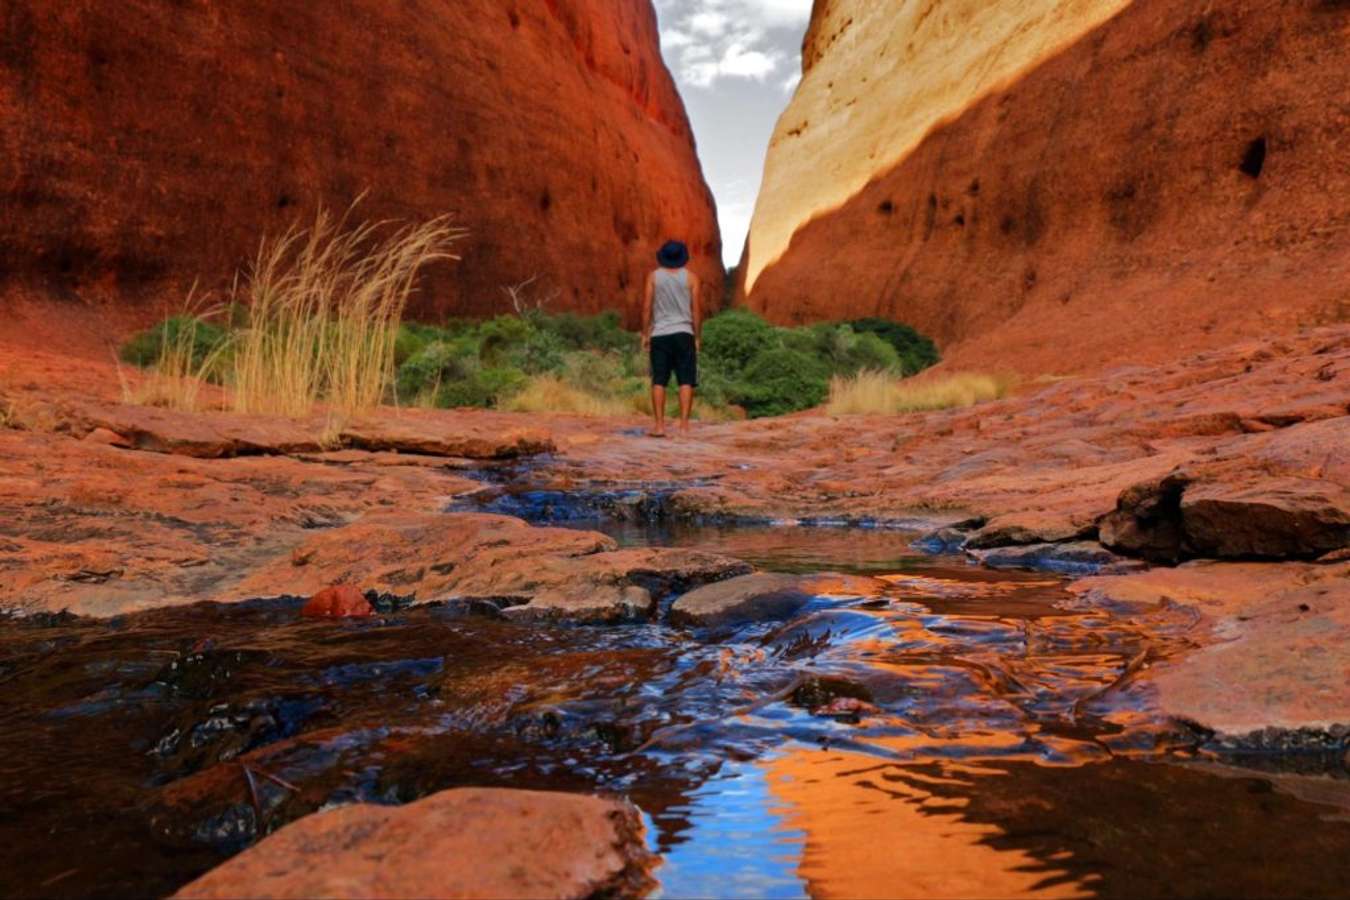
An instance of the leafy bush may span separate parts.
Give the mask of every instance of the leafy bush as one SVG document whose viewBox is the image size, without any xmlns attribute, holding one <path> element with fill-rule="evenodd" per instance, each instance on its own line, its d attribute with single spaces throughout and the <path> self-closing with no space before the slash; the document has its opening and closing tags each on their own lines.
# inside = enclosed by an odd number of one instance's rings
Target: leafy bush
<svg viewBox="0 0 1350 900">
<path fill-rule="evenodd" d="M 781 347 L 780 338 L 776 330 L 756 314 L 744 309 L 734 309 L 722 313 L 708 320 L 703 327 L 702 342 L 703 358 L 711 368 L 731 376 L 741 373 L 757 355 L 768 349 Z"/>
<path fill-rule="evenodd" d="M 940 354 L 934 342 L 908 325 L 881 318 L 872 317 L 855 320 L 849 323 L 856 332 L 874 334 L 883 339 L 895 349 L 900 361 L 903 375 L 911 375 L 937 364 L 940 360 Z"/>
<path fill-rule="evenodd" d="M 537 328 L 556 335 L 568 350 L 589 350 L 623 352 L 633 352 L 638 346 L 638 336 L 622 328 L 621 318 L 617 312 L 608 311 L 594 316 L 581 316 L 570 313 L 551 315 L 540 314 L 532 317 Z"/>
<path fill-rule="evenodd" d="M 396 335 L 394 351 L 396 366 L 401 366 L 431 343 L 445 339 L 448 335 L 443 330 L 430 326 L 414 323 L 402 323 Z"/>
<path fill-rule="evenodd" d="M 824 362 L 800 351 L 777 347 L 759 353 L 744 370 L 743 377 L 732 385 L 729 392 L 732 400 L 744 407 L 749 415 L 756 417 L 780 415 L 817 406 L 825 400 L 829 391 L 830 369 Z"/>
<path fill-rule="evenodd" d="M 189 361 L 193 369 L 200 369 L 208 359 L 228 342 L 231 333 L 225 328 L 194 316 L 176 315 L 147 330 L 136 334 L 120 348 L 120 357 L 124 361 L 144 368 L 157 365 L 168 347 L 181 347 L 191 352 Z"/>
<path fill-rule="evenodd" d="M 445 408 L 468 407 L 480 407 L 489 408 L 497 406 L 525 387 L 530 378 L 524 372 L 509 366 L 476 368 L 464 377 L 443 382 L 435 394 L 436 405 Z"/>
<path fill-rule="evenodd" d="M 533 327 L 526 339 L 507 356 L 511 364 L 529 374 L 555 373 L 563 368 L 567 347 L 563 340 L 554 332 Z"/>
<path fill-rule="evenodd" d="M 439 340 L 424 347 L 398 368 L 395 385 L 399 402 L 413 402 L 427 391 L 438 391 L 442 385 L 469 378 L 479 370 L 477 342 L 470 335 L 453 340 Z"/>
</svg>

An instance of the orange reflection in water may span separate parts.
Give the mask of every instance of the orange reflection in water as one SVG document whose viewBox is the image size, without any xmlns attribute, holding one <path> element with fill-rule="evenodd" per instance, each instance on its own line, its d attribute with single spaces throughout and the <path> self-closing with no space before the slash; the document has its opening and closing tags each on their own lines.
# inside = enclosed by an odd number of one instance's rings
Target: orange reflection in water
<svg viewBox="0 0 1350 900">
<path fill-rule="evenodd" d="M 814 897 L 1033 897 L 1048 898 L 1092 896 L 1091 877 L 1078 878 L 1019 849 L 998 849 L 989 843 L 1004 833 L 995 826 L 966 821 L 961 812 L 962 800 L 937 796 L 924 788 L 934 777 L 858 754 L 798 749 L 764 762 L 770 791 L 783 805 L 784 824 L 805 834 L 806 841 L 798 872 Z M 970 783 L 971 776 L 1000 777 L 1001 773 L 968 765 L 947 764 L 940 779 L 947 784 Z"/>
</svg>

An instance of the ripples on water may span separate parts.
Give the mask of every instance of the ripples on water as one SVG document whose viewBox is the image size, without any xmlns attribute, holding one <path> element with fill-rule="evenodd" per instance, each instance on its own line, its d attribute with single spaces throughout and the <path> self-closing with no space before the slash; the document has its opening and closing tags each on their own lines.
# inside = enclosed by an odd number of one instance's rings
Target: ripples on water
<svg viewBox="0 0 1350 900">
<path fill-rule="evenodd" d="M 717 550 L 774 570 L 849 573 L 794 620 L 710 636 L 651 625 L 610 628 L 520 625 L 442 608 L 413 609 L 362 623 L 300 621 L 297 600 L 163 610 L 107 622 L 36 620 L 0 628 L 0 893 L 77 895 L 168 892 L 264 833 L 330 803 L 405 802 L 446 787 L 470 784 L 622 792 L 642 808 L 663 863 L 657 875 L 665 895 L 876 896 L 1332 894 L 1350 874 L 1350 826 L 1343 812 L 1286 794 L 1279 778 L 1159 762 L 1186 756 L 1192 739 L 1154 719 L 1133 672 L 1184 647 L 1190 620 L 1170 608 L 1131 615 L 1070 607 L 1057 579 L 1030 574 L 998 573 L 910 553 L 904 536 L 889 532 L 791 529 L 662 530 L 660 543 Z M 1346 783 L 1327 776 L 1297 789 L 1303 798 L 1331 797 Z M 652 542 L 649 530 L 628 528 L 617 533 L 627 543 Z"/>
</svg>

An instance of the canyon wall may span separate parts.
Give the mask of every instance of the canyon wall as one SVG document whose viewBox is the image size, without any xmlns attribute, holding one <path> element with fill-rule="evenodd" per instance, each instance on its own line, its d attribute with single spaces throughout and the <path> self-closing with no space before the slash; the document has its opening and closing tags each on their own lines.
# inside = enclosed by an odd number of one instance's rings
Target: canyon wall
<svg viewBox="0 0 1350 900">
<path fill-rule="evenodd" d="M 712 198 L 703 180 L 684 108 L 660 56 L 656 18 L 649 0 L 350 0 L 280 4 L 263 0 L 69 0 L 8 0 L 0 6 L 0 298 L 37 295 L 157 314 L 176 305 L 195 280 L 207 289 L 225 288 L 263 236 L 310 217 L 321 204 L 340 212 L 364 192 L 359 217 L 417 219 L 448 212 L 472 233 L 458 248 L 463 260 L 428 271 L 414 311 L 422 317 L 494 313 L 510 307 L 501 288 L 535 278 L 529 293 L 557 309 L 634 311 L 656 248 L 670 236 L 687 240 L 708 283 L 721 284 L 720 242 Z"/>
<path fill-rule="evenodd" d="M 1156 362 L 1253 335 L 1287 332 L 1350 318 L 1350 4 L 1343 0 L 1002 0 L 817 0 L 804 48 L 804 77 L 772 140 L 762 189 L 739 275 L 741 299 L 780 323 L 879 315 L 906 320 L 937 339 L 954 365 L 1036 373 L 1080 371 L 1117 362 Z"/>
</svg>

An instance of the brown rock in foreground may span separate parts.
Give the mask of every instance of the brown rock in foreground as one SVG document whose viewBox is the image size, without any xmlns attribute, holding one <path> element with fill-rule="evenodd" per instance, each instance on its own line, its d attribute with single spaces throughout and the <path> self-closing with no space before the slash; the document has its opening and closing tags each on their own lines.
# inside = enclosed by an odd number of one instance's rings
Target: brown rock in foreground
<svg viewBox="0 0 1350 900">
<path fill-rule="evenodd" d="M 402 807 L 354 805 L 314 814 L 291 824 L 177 892 L 180 898 L 414 898 L 588 897 L 602 894 L 639 895 L 651 884 L 646 872 L 653 862 L 642 843 L 642 823 L 636 810 L 625 802 L 581 795 L 500 789 L 466 788 L 446 791 Z"/>
<path fill-rule="evenodd" d="M 361 591 L 352 585 L 339 585 L 324 589 L 311 597 L 301 611 L 302 616 L 313 618 L 363 618 L 373 615 L 374 610 Z"/>
<path fill-rule="evenodd" d="M 804 76 L 773 137 L 741 271 L 747 304 L 781 323 L 882 315 L 908 322 L 938 340 L 950 364 L 984 371 L 1012 369 L 1028 374 L 1097 371 L 1105 364 L 1157 364 L 1246 337 L 1288 334 L 1305 325 L 1345 321 L 1350 312 L 1343 286 L 1350 275 L 1350 119 L 1343 74 L 1350 65 L 1350 6 L 1343 2 L 1124 0 L 834 0 L 816 3 L 804 56 Z"/>
<path fill-rule="evenodd" d="M 472 233 L 456 247 L 461 261 L 431 266 L 414 311 L 421 315 L 496 314 L 511 308 L 502 288 L 531 280 L 527 300 L 549 299 L 553 310 L 636 310 L 639 289 L 658 245 L 672 235 L 685 239 L 697 256 L 695 266 L 711 285 L 721 283 L 720 237 L 683 106 L 660 56 L 656 17 L 648 0 L 551 0 L 547 3 L 468 0 L 279 4 L 258 0 L 221 4 L 75 0 L 54 7 L 43 0 L 8 0 L 0 24 L 0 153 L 7 163 L 0 183 L 0 293 L 26 288 L 39 295 L 140 306 L 145 317 L 159 317 L 199 279 L 201 289 L 227 288 L 235 271 L 253 257 L 262 234 L 279 232 L 325 205 L 340 212 L 365 192 L 360 218 L 418 219 L 449 212 Z"/>
</svg>

